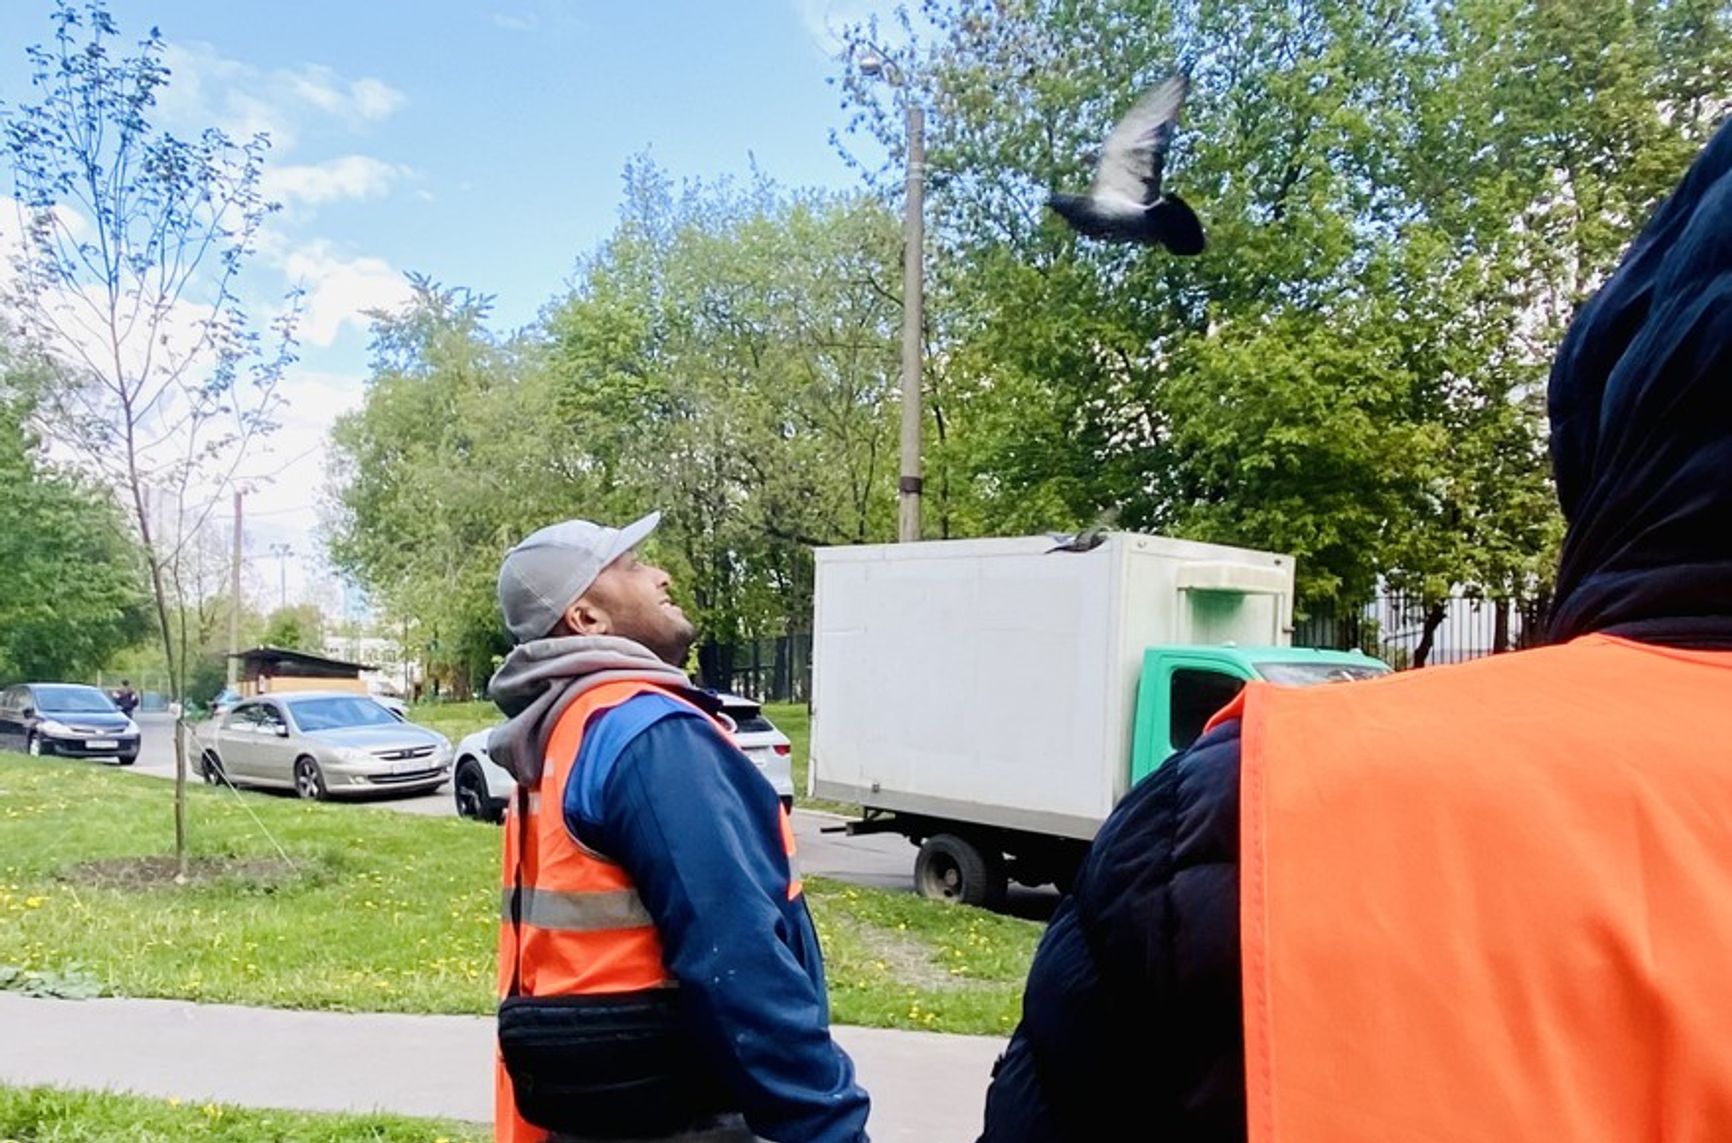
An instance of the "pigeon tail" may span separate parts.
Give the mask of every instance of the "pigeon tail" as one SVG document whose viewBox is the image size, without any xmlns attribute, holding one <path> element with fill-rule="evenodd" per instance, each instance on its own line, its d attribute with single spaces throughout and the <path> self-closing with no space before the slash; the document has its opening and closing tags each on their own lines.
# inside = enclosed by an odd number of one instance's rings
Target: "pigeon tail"
<svg viewBox="0 0 1732 1143">
<path fill-rule="evenodd" d="M 1150 229 L 1160 242 L 1173 254 L 1183 256 L 1195 256 L 1204 250 L 1206 241 L 1202 225 L 1194 210 L 1177 195 L 1169 194 L 1164 196 L 1150 208 Z"/>
</svg>

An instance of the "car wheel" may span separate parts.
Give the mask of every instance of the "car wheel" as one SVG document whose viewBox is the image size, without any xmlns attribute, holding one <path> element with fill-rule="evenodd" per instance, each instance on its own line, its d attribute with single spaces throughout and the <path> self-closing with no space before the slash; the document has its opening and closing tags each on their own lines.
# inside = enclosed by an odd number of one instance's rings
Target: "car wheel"
<svg viewBox="0 0 1732 1143">
<path fill-rule="evenodd" d="M 295 789 L 298 796 L 308 800 L 323 800 L 327 798 L 328 792 L 321 772 L 317 764 L 312 758 L 303 756 L 295 762 Z"/>
<path fill-rule="evenodd" d="M 493 820 L 491 800 L 488 794 L 485 778 L 474 761 L 466 757 L 459 762 L 453 781 L 453 794 L 457 812 L 459 816 L 476 820 Z"/>
<path fill-rule="evenodd" d="M 200 774 L 207 785 L 215 787 L 230 783 L 224 771 L 219 757 L 214 751 L 206 750 L 200 758 Z"/>
<path fill-rule="evenodd" d="M 1002 856 L 985 852 L 966 839 L 952 834 L 938 834 L 928 839 L 920 848 L 915 867 L 916 886 L 921 895 L 931 899 L 991 908 L 1002 904 L 1007 890 L 1007 878 Z"/>
<path fill-rule="evenodd" d="M 117 757 L 117 763 L 121 766 L 130 766 L 135 764 L 137 759 L 137 754 L 122 754 Z"/>
<path fill-rule="evenodd" d="M 52 755 L 52 747 L 39 735 L 32 733 L 27 736 L 27 752 L 32 756 L 40 757 Z"/>
</svg>

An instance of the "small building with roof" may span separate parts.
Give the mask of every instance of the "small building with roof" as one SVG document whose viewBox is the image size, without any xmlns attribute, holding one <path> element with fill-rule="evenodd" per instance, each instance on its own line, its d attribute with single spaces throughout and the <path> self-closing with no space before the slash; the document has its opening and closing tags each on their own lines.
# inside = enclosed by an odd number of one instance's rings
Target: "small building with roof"
<svg viewBox="0 0 1732 1143">
<path fill-rule="evenodd" d="M 346 691 L 361 694 L 369 693 L 362 673 L 375 669 L 366 665 L 336 659 L 301 651 L 272 647 L 267 645 L 235 653 L 229 657 L 239 660 L 236 688 L 243 697 L 315 690 Z"/>
</svg>

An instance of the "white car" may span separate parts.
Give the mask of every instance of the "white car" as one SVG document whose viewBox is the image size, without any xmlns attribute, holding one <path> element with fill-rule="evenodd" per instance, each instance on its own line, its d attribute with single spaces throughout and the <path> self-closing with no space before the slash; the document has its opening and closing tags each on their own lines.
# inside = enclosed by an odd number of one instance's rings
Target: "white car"
<svg viewBox="0 0 1732 1143">
<path fill-rule="evenodd" d="M 515 791 L 516 783 L 510 774 L 490 759 L 486 747 L 491 728 L 471 733 L 458 743 L 452 785 L 457 811 L 461 816 L 495 822 L 502 821 L 507 804 Z M 719 693 L 723 715 L 735 724 L 735 742 L 772 785 L 785 807 L 792 809 L 794 794 L 790 740 L 765 717 L 760 703 L 737 695 Z"/>
</svg>

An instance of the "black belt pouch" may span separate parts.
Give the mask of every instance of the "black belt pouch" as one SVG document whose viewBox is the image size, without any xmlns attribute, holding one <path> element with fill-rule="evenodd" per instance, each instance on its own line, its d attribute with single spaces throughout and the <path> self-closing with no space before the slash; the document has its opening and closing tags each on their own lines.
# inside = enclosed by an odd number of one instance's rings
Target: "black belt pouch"
<svg viewBox="0 0 1732 1143">
<path fill-rule="evenodd" d="M 501 1002 L 498 1012 L 498 1043 L 513 1086 L 518 1113 L 529 1123 L 552 1132 L 602 1139 L 646 1138 L 676 1133 L 723 1110 L 716 1083 L 697 1063 L 688 1035 L 679 1020 L 677 992 L 669 988 L 625 993 L 552 997 L 512 996 Z"/>
</svg>

